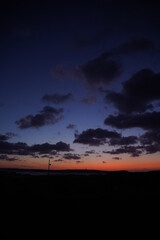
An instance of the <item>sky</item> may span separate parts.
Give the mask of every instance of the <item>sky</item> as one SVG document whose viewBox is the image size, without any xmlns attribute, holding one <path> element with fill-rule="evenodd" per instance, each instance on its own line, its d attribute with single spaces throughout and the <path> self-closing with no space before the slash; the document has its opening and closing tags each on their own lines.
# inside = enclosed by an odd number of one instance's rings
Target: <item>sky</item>
<svg viewBox="0 0 160 240">
<path fill-rule="evenodd" d="M 143 171 L 160 169 L 160 34 L 159 27 L 160 23 L 159 6 L 155 1 L 126 1 L 116 0 L 56 1 L 16 1 L 4 1 L 1 8 L 0 69 L 0 168 L 14 168 L 47 169 L 49 160 L 51 164 L 50 169 L 80 169 Z"/>
</svg>

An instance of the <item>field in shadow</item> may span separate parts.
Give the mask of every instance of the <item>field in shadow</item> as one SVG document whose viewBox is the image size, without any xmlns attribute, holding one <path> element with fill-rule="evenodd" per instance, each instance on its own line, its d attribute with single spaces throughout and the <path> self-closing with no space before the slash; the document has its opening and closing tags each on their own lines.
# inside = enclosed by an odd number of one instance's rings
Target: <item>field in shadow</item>
<svg viewBox="0 0 160 240">
<path fill-rule="evenodd" d="M 126 199 L 131 199 L 137 201 L 150 199 L 151 200 L 155 199 L 160 199 L 160 171 L 146 172 L 135 172 L 133 173 L 124 171 L 116 172 L 93 172 L 88 171 L 76 174 L 72 171 L 65 172 L 65 171 L 58 174 L 52 175 L 39 175 L 21 174 L 13 172 L 2 171 L 0 174 L 0 178 L 1 198 L 5 200 L 9 197 L 13 199 L 32 199 L 36 198 L 41 199 L 49 199 L 53 202 L 60 201 L 81 201 L 86 200 L 107 202 L 112 201 L 126 201 Z"/>
<path fill-rule="evenodd" d="M 101 232 L 102 225 L 105 232 L 114 227 L 114 232 L 119 233 L 118 227 L 123 231 L 127 232 L 126 226 L 130 226 L 132 232 L 138 231 L 146 221 L 150 224 L 158 219 L 160 210 L 160 171 L 150 172 L 133 173 L 124 171 L 118 172 L 106 172 L 80 171 L 76 172 L 68 171 L 58 172 L 58 174 L 49 174 L 37 175 L 36 171 L 34 176 L 27 172 L 17 173 L 13 171 L 0 171 L 0 188 L 1 194 L 0 198 L 1 204 L 1 219 L 5 226 L 14 226 L 16 233 L 21 225 L 24 230 L 23 235 L 31 229 L 31 227 L 41 233 L 46 224 L 46 228 L 55 233 L 58 228 L 58 234 L 64 236 L 67 232 L 68 236 L 74 233 L 76 229 L 76 236 L 80 232 L 84 235 L 86 230 L 94 233 L 98 225 Z M 9 229 L 5 234 L 5 235 L 10 233 Z M 35 229 L 36 224 L 39 226 Z"/>
</svg>

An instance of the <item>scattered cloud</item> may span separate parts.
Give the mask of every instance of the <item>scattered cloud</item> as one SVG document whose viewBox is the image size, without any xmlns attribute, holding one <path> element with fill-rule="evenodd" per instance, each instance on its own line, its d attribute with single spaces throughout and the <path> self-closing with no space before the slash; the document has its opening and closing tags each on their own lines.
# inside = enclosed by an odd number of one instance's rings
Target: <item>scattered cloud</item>
<svg viewBox="0 0 160 240">
<path fill-rule="evenodd" d="M 95 150 L 88 150 L 90 151 L 86 151 L 85 154 L 95 154 Z"/>
<path fill-rule="evenodd" d="M 85 144 L 92 146 L 97 146 L 102 145 L 106 143 L 106 139 L 108 138 L 109 139 L 114 137 L 118 137 L 121 135 L 115 131 L 110 131 L 106 129 L 96 128 L 98 129 L 88 129 L 80 134 L 75 134 L 75 138 L 74 143 L 78 143 Z"/>
<path fill-rule="evenodd" d="M 117 58 L 121 55 L 128 55 L 138 53 L 142 53 L 150 51 L 154 49 L 154 45 L 153 42 L 144 38 L 133 38 L 123 44 L 119 45 L 118 47 L 114 48 L 109 51 L 105 52 L 96 58 L 89 61 L 86 64 L 79 66 L 79 71 L 86 80 L 88 84 L 92 86 L 101 87 L 107 85 L 112 82 L 116 79 L 120 77 L 123 71 L 123 67 L 120 61 L 117 61 Z"/>
<path fill-rule="evenodd" d="M 109 145 L 113 146 L 120 145 L 129 145 L 136 144 L 138 141 L 138 137 L 134 136 L 123 137 L 121 136 L 117 138 L 111 138 L 109 141 Z"/>
<path fill-rule="evenodd" d="M 147 130 L 159 130 L 160 128 L 160 112 L 153 111 L 155 112 L 148 112 L 140 114 L 134 114 L 130 115 L 126 114 L 119 114 L 115 116 L 114 115 L 110 115 L 105 119 L 104 123 L 107 125 L 121 129 L 124 129 L 138 127 Z"/>
<path fill-rule="evenodd" d="M 58 152 L 67 152 L 71 151 L 70 146 L 70 145 L 65 143 L 61 141 L 56 143 L 57 144 L 42 143 L 44 144 L 35 144 L 31 146 L 27 145 L 26 143 L 20 142 L 15 143 L 11 143 L 4 141 L 0 141 L 0 154 L 5 154 L 24 155 L 30 155 L 34 156 L 35 154 L 39 154 L 44 156 L 44 154 L 49 154 L 54 155 Z"/>
<path fill-rule="evenodd" d="M 55 159 L 54 162 L 63 162 L 65 160 L 61 159 Z"/>
<path fill-rule="evenodd" d="M 152 154 L 158 152 L 160 152 L 160 144 L 153 144 L 145 146 L 146 153 L 148 154 Z"/>
<path fill-rule="evenodd" d="M 110 102 L 121 112 L 127 113 L 138 112 L 143 112 L 149 109 L 153 109 L 152 101 L 159 100 L 160 100 L 160 90 L 159 92 L 160 84 L 160 73 L 154 73 L 152 70 L 148 69 L 142 69 L 136 73 L 128 80 L 123 83 L 122 87 L 122 92 L 111 92 L 105 96 L 105 102 Z"/>
<path fill-rule="evenodd" d="M 10 137 L 8 135 L 4 135 L 0 134 L 0 141 L 7 141 Z"/>
<path fill-rule="evenodd" d="M 123 44 L 119 45 L 117 48 L 113 48 L 110 52 L 111 55 L 116 55 L 123 54 L 128 55 L 138 53 L 142 53 L 154 50 L 155 47 L 154 46 L 153 42 L 145 38 L 141 37 L 137 38 L 132 38 Z"/>
<path fill-rule="evenodd" d="M 21 120 L 16 121 L 16 123 L 20 129 L 34 128 L 38 128 L 46 125 L 58 123 L 57 122 L 62 119 L 62 115 L 60 114 L 64 111 L 63 110 L 62 108 L 57 109 L 49 106 L 45 106 L 40 112 L 39 114 L 33 115 L 27 115 L 26 117 L 19 119 Z"/>
<path fill-rule="evenodd" d="M 148 155 L 149 154 L 155 153 L 160 151 L 160 131 L 158 130 L 151 130 L 153 131 L 148 131 L 144 133 L 144 134 L 140 136 L 140 142 L 144 148 L 144 149 Z"/>
<path fill-rule="evenodd" d="M 148 131 L 144 133 L 144 134 L 140 136 L 140 140 L 141 144 L 146 145 L 156 144 L 160 143 L 160 131 L 152 130 L 154 131 Z"/>
<path fill-rule="evenodd" d="M 0 134 L 0 141 L 6 141 L 13 137 L 19 136 L 18 135 L 12 132 L 8 132 L 5 134 Z"/>
<path fill-rule="evenodd" d="M 123 71 L 123 67 L 120 61 L 119 62 L 119 57 L 122 55 L 131 55 L 137 53 L 145 53 L 153 51 L 155 47 L 152 41 L 149 40 L 143 37 L 135 37 L 130 39 L 124 43 L 108 51 L 106 51 L 97 57 L 90 60 L 86 63 L 81 65 L 76 65 L 75 69 L 70 69 L 66 67 L 62 64 L 58 64 L 55 69 L 54 68 L 53 75 L 54 77 L 63 79 L 66 78 L 73 78 L 71 79 L 80 78 L 84 78 L 89 85 L 93 87 L 100 87 L 105 86 L 109 84 L 120 77 L 122 75 Z M 45 95 L 43 100 L 52 100 L 52 94 L 51 96 Z M 82 41 L 82 45 L 86 45 L 88 41 Z M 85 103 L 87 104 L 88 100 L 86 99 L 85 99 L 81 101 Z M 96 101 L 92 99 L 92 100 L 88 101 L 91 102 Z"/>
<path fill-rule="evenodd" d="M 14 161 L 19 160 L 17 158 L 13 157 L 9 157 L 6 155 L 0 155 L 0 162 L 1 160 L 6 161 Z"/>
<path fill-rule="evenodd" d="M 65 154 L 64 154 L 63 158 L 67 160 L 76 160 L 81 159 L 80 155 L 79 154 L 75 154 L 67 153 Z"/>
<path fill-rule="evenodd" d="M 113 154 L 113 155 L 117 154 L 115 155 L 122 154 L 129 154 L 133 157 L 137 157 L 140 156 L 141 152 L 142 153 L 141 147 L 139 146 L 125 146 L 120 148 L 119 148 L 111 150 L 112 151 L 103 151 L 103 153 Z"/>
<path fill-rule="evenodd" d="M 109 58 L 107 54 L 102 54 L 102 55 L 94 59 L 87 62 L 86 64 L 79 66 L 79 70 L 86 80 L 89 85 L 97 87 L 105 85 L 107 85 L 113 81 L 117 78 L 121 76 L 123 68 L 122 69 L 122 64 L 116 60 L 112 59 Z"/>
</svg>

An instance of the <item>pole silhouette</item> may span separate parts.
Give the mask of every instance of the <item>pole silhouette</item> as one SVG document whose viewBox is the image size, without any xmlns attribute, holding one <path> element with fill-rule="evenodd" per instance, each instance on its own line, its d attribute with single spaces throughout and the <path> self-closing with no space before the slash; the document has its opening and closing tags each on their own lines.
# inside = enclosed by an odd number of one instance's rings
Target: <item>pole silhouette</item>
<svg viewBox="0 0 160 240">
<path fill-rule="evenodd" d="M 50 160 L 49 158 L 48 165 L 48 174 L 49 176 L 50 167 L 51 165 Z"/>
</svg>

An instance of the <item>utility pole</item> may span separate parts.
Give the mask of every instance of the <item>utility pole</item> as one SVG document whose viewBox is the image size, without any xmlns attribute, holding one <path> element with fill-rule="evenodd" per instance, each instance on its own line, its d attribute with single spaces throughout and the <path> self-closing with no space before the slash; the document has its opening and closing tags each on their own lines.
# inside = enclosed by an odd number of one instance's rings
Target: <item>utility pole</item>
<svg viewBox="0 0 160 240">
<path fill-rule="evenodd" d="M 48 165 L 48 174 L 49 176 L 50 167 L 51 165 L 50 160 L 49 158 Z"/>
</svg>

